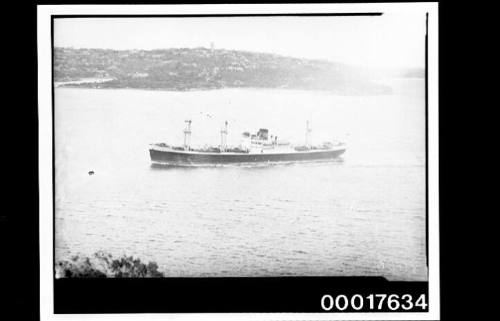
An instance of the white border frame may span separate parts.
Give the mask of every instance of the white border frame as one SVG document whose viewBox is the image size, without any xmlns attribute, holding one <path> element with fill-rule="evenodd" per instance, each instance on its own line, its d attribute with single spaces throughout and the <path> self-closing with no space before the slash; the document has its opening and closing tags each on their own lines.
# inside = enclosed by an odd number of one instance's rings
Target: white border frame
<svg viewBox="0 0 500 321">
<path fill-rule="evenodd" d="M 39 215 L 40 249 L 40 320 L 163 320 L 167 318 L 179 320 L 295 320 L 299 319 L 332 320 L 440 320 L 439 218 L 438 117 L 438 2 L 425 3 L 310 4 L 290 4 L 186 5 L 37 5 L 38 90 L 39 142 L 39 175 L 40 211 Z M 429 311 L 425 313 L 287 313 L 218 313 L 118 314 L 53 314 L 53 241 L 52 130 L 52 120 L 51 15 L 134 14 L 210 14 L 309 13 L 378 12 L 398 12 L 398 11 L 429 12 L 428 27 L 428 114 L 428 221 L 429 295 L 428 299 Z"/>
</svg>

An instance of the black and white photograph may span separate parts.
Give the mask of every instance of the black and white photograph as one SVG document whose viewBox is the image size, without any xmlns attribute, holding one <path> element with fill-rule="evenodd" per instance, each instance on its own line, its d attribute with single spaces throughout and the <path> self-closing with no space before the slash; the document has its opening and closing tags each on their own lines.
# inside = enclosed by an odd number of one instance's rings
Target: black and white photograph
<svg viewBox="0 0 500 321">
<path fill-rule="evenodd" d="M 41 61 L 39 94 L 45 105 L 39 107 L 41 130 L 47 129 L 40 153 L 48 155 L 39 162 L 51 171 L 40 175 L 47 182 L 46 215 L 40 227 L 48 226 L 46 249 L 52 259 L 42 268 L 42 275 L 52 275 L 46 286 L 59 282 L 93 282 L 97 279 L 169 281 L 173 280 L 267 280 L 379 278 L 388 284 L 424 284 L 423 295 L 403 297 L 404 291 L 385 294 L 396 296 L 382 312 L 424 312 L 420 318 L 439 307 L 430 303 L 429 296 L 439 294 L 429 285 L 439 277 L 434 274 L 437 238 L 437 211 L 428 205 L 438 192 L 428 188 L 437 162 L 432 141 L 437 140 L 436 62 L 429 63 L 429 56 L 436 60 L 437 3 L 403 4 L 308 5 L 119 6 L 39 6 L 39 53 L 47 55 Z M 319 312 L 342 312 L 345 308 L 332 291 L 313 298 Z M 357 301 L 348 296 L 345 301 L 353 313 L 361 305 L 383 306 L 367 289 Z"/>
</svg>

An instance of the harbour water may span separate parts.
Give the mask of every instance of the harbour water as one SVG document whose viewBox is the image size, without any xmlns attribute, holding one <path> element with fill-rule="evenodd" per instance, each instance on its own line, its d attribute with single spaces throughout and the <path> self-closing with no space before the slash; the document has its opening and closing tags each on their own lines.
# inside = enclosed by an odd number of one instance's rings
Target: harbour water
<svg viewBox="0 0 500 321">
<path fill-rule="evenodd" d="M 123 254 L 157 262 L 160 270 L 170 277 L 222 276 L 365 275 L 380 275 L 392 280 L 427 280 L 425 232 L 425 130 L 424 84 L 422 79 L 391 80 L 394 94 L 375 96 L 340 96 L 326 92 L 264 89 L 231 89 L 179 92 L 126 89 L 103 89 L 55 88 L 55 137 L 56 199 L 55 235 L 56 260 L 67 259 L 74 254 L 89 255 L 101 250 L 119 256 Z M 160 168 L 151 166 L 148 150 L 149 143 L 182 144 L 184 119 L 192 119 L 192 145 L 218 145 L 222 123 L 229 121 L 228 144 L 237 144 L 243 131 L 255 132 L 260 128 L 267 128 L 280 139 L 304 143 L 306 119 L 311 121 L 313 143 L 336 139 L 347 142 L 347 152 L 338 161 L 290 164 L 188 168 Z"/>
</svg>

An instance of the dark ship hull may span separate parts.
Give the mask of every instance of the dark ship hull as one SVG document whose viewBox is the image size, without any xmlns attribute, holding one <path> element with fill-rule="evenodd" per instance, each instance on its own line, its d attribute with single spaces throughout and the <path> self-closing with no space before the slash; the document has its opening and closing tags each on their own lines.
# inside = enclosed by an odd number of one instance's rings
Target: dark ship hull
<svg viewBox="0 0 500 321">
<path fill-rule="evenodd" d="M 283 152 L 242 153 L 220 152 L 211 153 L 209 152 L 185 151 L 162 148 L 150 147 L 150 156 L 153 163 L 172 165 L 216 164 L 252 163 L 281 162 L 309 161 L 314 160 L 322 160 L 335 159 L 345 152 L 345 148 L 339 148 L 301 151 Z"/>
</svg>

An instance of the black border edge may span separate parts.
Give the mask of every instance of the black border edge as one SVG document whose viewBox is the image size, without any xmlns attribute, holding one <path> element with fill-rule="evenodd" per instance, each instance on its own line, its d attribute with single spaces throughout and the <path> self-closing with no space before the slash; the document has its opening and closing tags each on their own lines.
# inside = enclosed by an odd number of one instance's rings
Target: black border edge
<svg viewBox="0 0 500 321">
<path fill-rule="evenodd" d="M 429 13 L 426 12 L 425 50 L 425 68 L 424 66 L 425 74 L 425 120 L 425 153 L 426 157 L 425 174 L 426 187 L 425 194 L 426 218 L 426 254 L 427 266 L 428 270 L 427 272 L 429 277 L 429 168 L 429 161 L 428 134 L 428 77 L 428 23 Z"/>
</svg>

